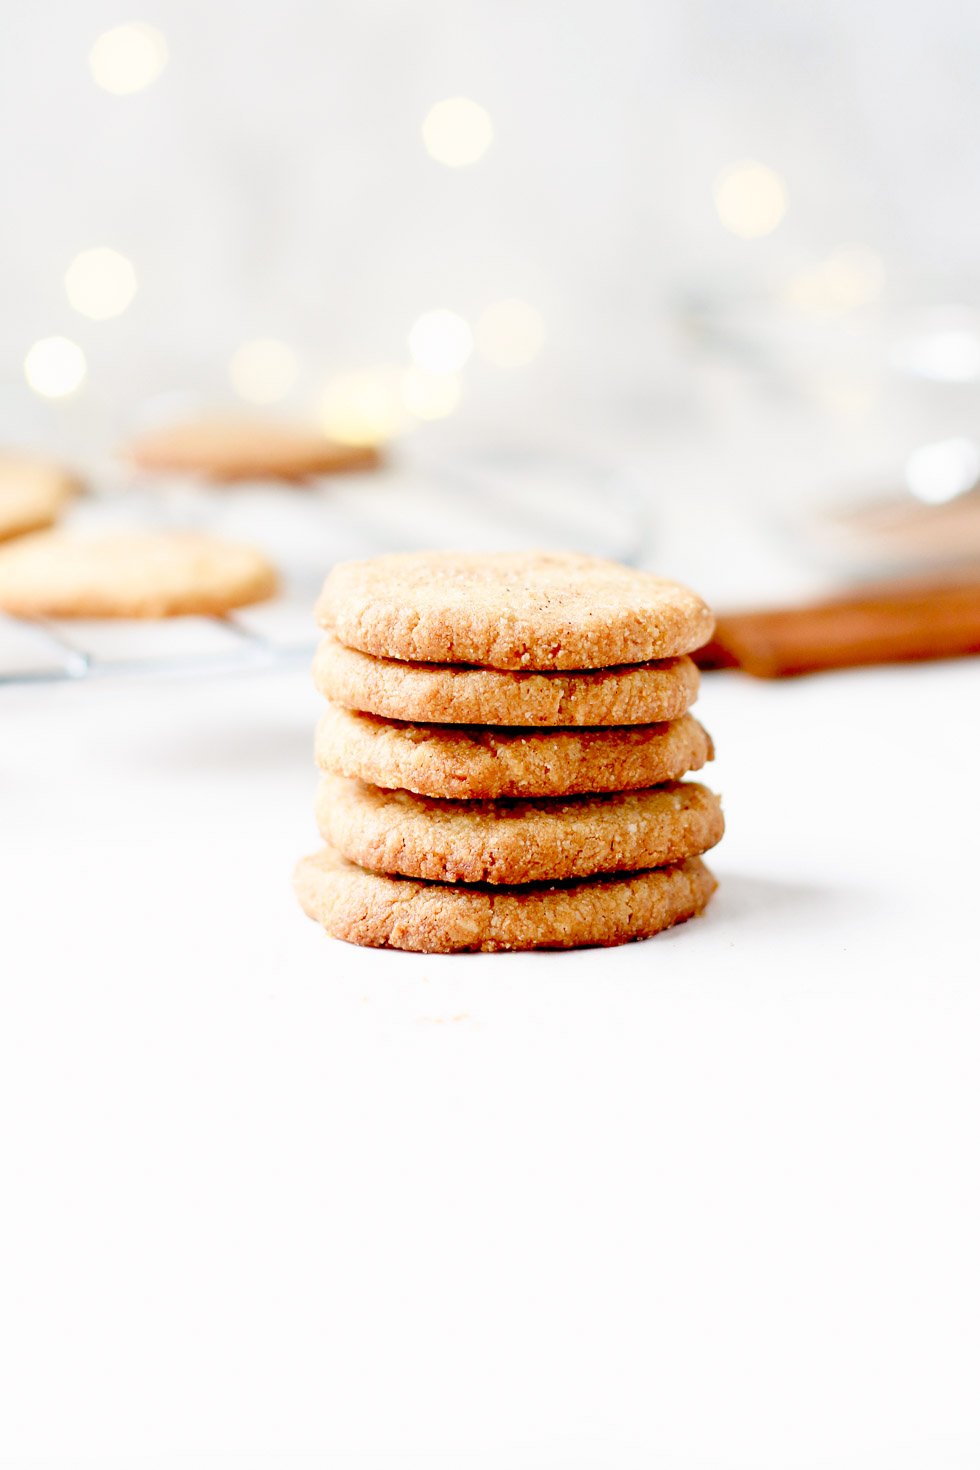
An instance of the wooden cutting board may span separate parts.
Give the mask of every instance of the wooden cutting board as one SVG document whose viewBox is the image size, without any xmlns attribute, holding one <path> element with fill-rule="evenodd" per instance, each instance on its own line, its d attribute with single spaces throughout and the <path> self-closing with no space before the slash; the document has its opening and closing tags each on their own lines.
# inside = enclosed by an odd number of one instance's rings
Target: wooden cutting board
<svg viewBox="0 0 980 1470">
<path fill-rule="evenodd" d="M 857 589 L 847 595 L 801 606 L 719 614 L 714 639 L 692 656 L 702 669 L 738 668 L 758 677 L 773 678 L 850 667 L 945 658 L 980 653 L 980 573 L 954 581 L 906 582 Z"/>
</svg>

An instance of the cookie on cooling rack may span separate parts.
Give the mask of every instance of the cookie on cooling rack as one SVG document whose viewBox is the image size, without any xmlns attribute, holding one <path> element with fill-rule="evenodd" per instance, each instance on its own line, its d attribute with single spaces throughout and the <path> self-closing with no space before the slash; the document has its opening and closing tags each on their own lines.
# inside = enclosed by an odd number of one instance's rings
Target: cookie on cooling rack
<svg viewBox="0 0 980 1470">
<path fill-rule="evenodd" d="M 95 535 L 49 531 L 23 537 L 0 549 L 0 609 L 24 617 L 83 618 L 159 618 L 184 614 L 217 615 L 273 596 L 277 583 L 275 569 L 258 550 L 193 532 L 131 532 Z"/>
<path fill-rule="evenodd" d="M 54 524 L 70 500 L 80 488 L 79 481 L 63 467 L 40 459 L 20 455 L 0 454 L 0 541 L 48 527 Z"/>
<path fill-rule="evenodd" d="M 123 449 L 123 456 L 143 470 L 195 475 L 217 482 L 265 479 L 300 481 L 316 476 L 374 468 L 379 462 L 379 451 L 373 446 L 340 444 L 306 427 L 263 420 L 216 418 L 180 423 L 145 432 L 132 439 Z"/>
</svg>

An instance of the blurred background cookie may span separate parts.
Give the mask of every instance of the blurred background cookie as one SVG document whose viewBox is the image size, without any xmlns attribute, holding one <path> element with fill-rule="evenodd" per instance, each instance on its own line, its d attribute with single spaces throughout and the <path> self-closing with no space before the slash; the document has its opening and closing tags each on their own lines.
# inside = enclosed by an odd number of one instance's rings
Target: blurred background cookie
<svg viewBox="0 0 980 1470">
<path fill-rule="evenodd" d="M 192 532 L 133 532 L 93 535 L 41 531 L 0 550 L 0 608 L 15 615 L 61 618 L 155 618 L 186 614 L 218 614 L 272 597 L 277 585 L 276 571 L 263 555 L 255 549 Z"/>
<path fill-rule="evenodd" d="M 379 452 L 374 446 L 339 443 L 301 425 L 231 417 L 191 420 L 148 431 L 135 437 L 123 448 L 122 455 L 142 470 L 197 475 L 214 482 L 266 479 L 297 481 L 333 473 L 342 473 L 372 468 L 379 464 Z"/>
<path fill-rule="evenodd" d="M 79 482 L 71 473 L 55 463 L 17 454 L 0 453 L 0 541 L 53 525 L 68 502 L 79 488 Z"/>
</svg>

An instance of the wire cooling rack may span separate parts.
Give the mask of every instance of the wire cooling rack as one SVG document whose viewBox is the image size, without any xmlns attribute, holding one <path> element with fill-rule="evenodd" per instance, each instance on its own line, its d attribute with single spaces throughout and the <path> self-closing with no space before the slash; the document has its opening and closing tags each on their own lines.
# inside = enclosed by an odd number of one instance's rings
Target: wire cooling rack
<svg viewBox="0 0 980 1470">
<path fill-rule="evenodd" d="M 0 685 L 52 682 L 129 675 L 147 676 L 228 673 L 310 660 L 316 640 L 270 636 L 243 622 L 237 615 L 218 618 L 180 618 L 157 624 L 103 623 L 65 624 L 45 620 L 5 619 L 0 629 L 0 656 L 7 660 L 0 668 Z"/>
<path fill-rule="evenodd" d="M 0 685 L 77 681 L 108 677 L 214 675 L 302 663 L 311 658 L 317 641 L 311 610 L 324 574 L 336 560 L 422 546 L 511 549 L 549 545 L 589 551 L 632 562 L 642 557 L 645 539 L 640 495 L 620 470 L 580 454 L 546 448 L 506 447 L 457 455 L 453 459 L 334 479 L 303 488 L 257 483 L 217 489 L 175 481 L 135 481 L 86 496 L 72 513 L 71 522 L 90 529 L 191 527 L 262 546 L 280 569 L 283 592 L 272 602 L 219 617 L 185 617 L 153 621 L 19 619 L 0 615 Z"/>
</svg>

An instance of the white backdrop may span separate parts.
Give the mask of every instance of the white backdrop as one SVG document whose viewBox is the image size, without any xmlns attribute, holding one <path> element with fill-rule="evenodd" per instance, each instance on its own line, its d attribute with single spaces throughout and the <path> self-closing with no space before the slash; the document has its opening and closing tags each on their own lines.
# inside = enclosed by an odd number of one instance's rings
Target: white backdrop
<svg viewBox="0 0 980 1470">
<path fill-rule="evenodd" d="M 705 679 L 704 705 L 730 828 L 715 863 L 722 885 L 708 916 L 673 935 L 607 953 L 446 959 L 368 952 L 330 942 L 300 915 L 288 887 L 293 860 L 313 847 L 311 743 L 318 707 L 305 667 L 230 679 L 101 681 L 0 691 L 0 1462 L 14 1470 L 241 1470 L 976 1470 L 980 1352 L 976 935 L 976 669 L 965 661 L 769 685 L 722 675 Z M 489 303 L 519 297 L 542 315 L 545 343 L 525 368 L 501 369 L 476 352 L 463 368 L 458 415 L 428 428 L 413 473 L 467 435 L 501 449 L 540 427 L 564 442 L 556 484 L 588 441 L 640 493 L 643 552 L 714 600 L 799 593 L 807 568 L 787 532 L 787 507 L 891 474 L 929 437 L 974 433 L 976 414 L 980 10 L 956 0 L 893 4 L 587 0 L 310 0 L 139 0 L 1 0 L 0 115 L 4 217 L 0 302 L 0 437 L 108 465 L 106 450 L 145 415 L 233 397 L 228 362 L 245 341 L 271 336 L 296 354 L 298 376 L 276 409 L 311 412 L 334 374 L 408 360 L 407 337 L 420 312 L 446 307 L 476 326 Z M 307 493 L 176 491 L 174 509 L 321 564 L 346 551 L 326 515 L 374 495 L 409 519 L 399 475 Z M 87 57 L 102 33 L 130 20 L 158 27 L 170 60 L 146 89 L 118 97 L 95 85 Z M 127 310 L 93 322 L 70 305 L 63 278 L 79 251 L 108 246 L 130 259 L 140 285 Z M 420 128 L 434 102 L 460 94 L 487 108 L 495 141 L 472 168 L 448 169 L 426 154 Z M 912 382 L 888 367 L 893 344 L 944 303 L 970 328 L 932 357 L 952 383 Z M 51 335 L 74 341 L 89 365 L 76 393 L 52 400 L 27 385 L 25 355 Z M 734 233 L 717 182 L 743 158 L 768 167 L 768 232 Z M 595 499 L 610 534 L 618 510 L 595 475 Z M 432 512 L 410 530 L 435 540 L 450 518 Z M 127 513 L 111 499 L 72 512 Z"/>
<path fill-rule="evenodd" d="M 278 337 L 298 352 L 300 372 L 285 406 L 311 409 L 331 372 L 406 359 L 405 337 L 420 311 L 447 306 L 473 322 L 491 301 L 518 296 L 542 312 L 548 338 L 531 366 L 509 374 L 474 360 L 465 375 L 461 417 L 630 408 L 645 416 L 678 392 L 677 310 L 693 298 L 784 294 L 843 246 L 871 251 L 873 311 L 902 302 L 972 301 L 976 293 L 980 214 L 970 155 L 980 128 L 980 12 L 958 0 L 930 4 L 779 4 L 764 0 L 614 0 L 600 6 L 577 0 L 415 0 L 336 0 L 332 3 L 154 0 L 125 12 L 109 0 L 3 0 L 0 107 L 6 225 L 0 282 L 2 430 L 8 438 L 72 442 L 124 429 L 148 395 L 178 391 L 215 400 L 229 395 L 227 361 L 243 340 Z M 130 19 L 151 23 L 165 36 L 170 60 L 154 84 L 129 96 L 112 96 L 94 83 L 86 57 L 102 32 Z M 712 196 L 720 175 L 746 157 L 775 170 L 785 191 L 786 217 L 765 237 L 744 240 L 722 226 Z M 88 322 L 70 308 L 62 280 L 77 252 L 102 244 L 132 260 L 140 285 L 130 309 L 110 321 Z M 495 141 L 473 168 L 447 169 L 426 154 L 419 129 L 432 104 L 462 94 L 490 112 Z M 89 378 L 71 403 L 40 401 L 23 384 L 22 361 L 32 342 L 56 333 L 81 344 Z"/>
</svg>

